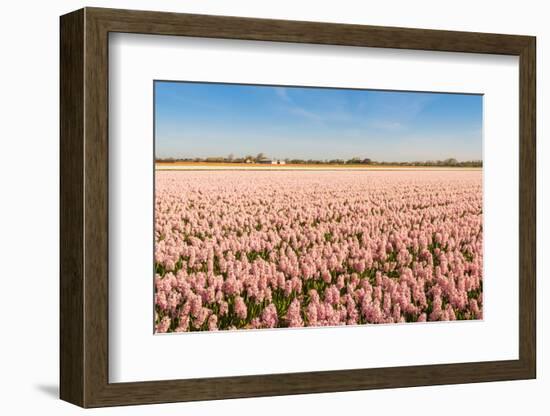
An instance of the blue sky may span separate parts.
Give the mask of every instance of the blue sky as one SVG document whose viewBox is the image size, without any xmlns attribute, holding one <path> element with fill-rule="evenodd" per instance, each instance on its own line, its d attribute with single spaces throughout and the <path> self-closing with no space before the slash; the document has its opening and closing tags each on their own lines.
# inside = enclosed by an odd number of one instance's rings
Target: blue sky
<svg viewBox="0 0 550 416">
<path fill-rule="evenodd" d="M 234 155 L 238 157 L 262 152 L 273 158 L 326 159 L 361 157 L 381 161 L 417 161 L 442 159 L 453 157 L 459 160 L 480 160 L 482 156 L 482 95 L 405 92 L 319 88 L 285 87 L 155 81 L 155 141 L 156 157 L 202 157 Z"/>
</svg>

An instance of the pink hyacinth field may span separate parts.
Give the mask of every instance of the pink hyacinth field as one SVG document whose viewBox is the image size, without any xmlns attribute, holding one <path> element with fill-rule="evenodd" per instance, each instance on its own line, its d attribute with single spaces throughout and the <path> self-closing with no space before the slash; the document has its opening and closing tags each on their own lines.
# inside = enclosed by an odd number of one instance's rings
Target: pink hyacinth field
<svg viewBox="0 0 550 416">
<path fill-rule="evenodd" d="M 155 172 L 155 277 L 155 333 L 425 322 L 483 319 L 483 217 L 482 170 L 457 168 L 444 170 L 415 169 L 393 170 L 253 170 L 180 170 Z"/>
</svg>

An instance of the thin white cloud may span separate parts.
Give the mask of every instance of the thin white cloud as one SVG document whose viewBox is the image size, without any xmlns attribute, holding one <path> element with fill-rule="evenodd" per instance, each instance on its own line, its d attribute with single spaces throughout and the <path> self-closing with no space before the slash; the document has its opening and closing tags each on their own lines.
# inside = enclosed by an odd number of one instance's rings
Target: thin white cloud
<svg viewBox="0 0 550 416">
<path fill-rule="evenodd" d="M 311 121 L 319 122 L 323 121 L 323 117 L 313 112 L 297 106 L 293 106 L 288 108 L 289 112 L 294 115 L 299 116 Z"/>
<path fill-rule="evenodd" d="M 401 129 L 405 126 L 400 122 L 396 121 L 374 120 L 370 122 L 369 121 L 368 125 L 373 128 L 380 130 L 391 131 L 396 131 Z"/>
<path fill-rule="evenodd" d="M 320 122 L 329 121 L 334 121 L 338 122 L 351 121 L 353 118 L 350 113 L 342 109 L 334 109 L 329 113 L 322 115 L 316 112 L 304 108 L 298 105 L 289 94 L 289 89 L 284 87 L 275 87 L 274 91 L 277 97 L 285 103 L 284 107 L 290 114 L 301 117 L 310 121 Z M 334 107 L 334 103 L 332 100 L 329 104 Z"/>
<path fill-rule="evenodd" d="M 286 102 L 292 102 L 292 100 L 288 94 L 288 92 L 286 88 L 280 87 L 278 87 L 274 89 L 274 90 L 277 96 L 281 99 Z"/>
</svg>

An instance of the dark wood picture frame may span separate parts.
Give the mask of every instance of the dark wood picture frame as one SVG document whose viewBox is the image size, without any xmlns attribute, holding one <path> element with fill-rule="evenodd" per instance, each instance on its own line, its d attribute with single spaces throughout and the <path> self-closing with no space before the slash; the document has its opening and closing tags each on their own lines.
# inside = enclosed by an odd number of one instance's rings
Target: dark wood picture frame
<svg viewBox="0 0 550 416">
<path fill-rule="evenodd" d="M 535 129 L 536 91 L 535 87 L 536 39 L 528 36 L 444 31 L 200 15 L 90 8 L 86 8 L 62 16 L 60 20 L 60 114 L 60 398 L 83 407 L 90 407 L 345 391 L 369 389 L 526 379 L 536 378 L 536 154 Z M 339 45 L 510 55 L 519 56 L 520 75 L 519 108 L 519 190 L 511 190 L 519 193 L 519 270 L 509 273 L 519 273 L 519 359 L 515 360 L 281 374 L 123 383 L 109 383 L 108 370 L 108 34 L 114 32 Z"/>
</svg>

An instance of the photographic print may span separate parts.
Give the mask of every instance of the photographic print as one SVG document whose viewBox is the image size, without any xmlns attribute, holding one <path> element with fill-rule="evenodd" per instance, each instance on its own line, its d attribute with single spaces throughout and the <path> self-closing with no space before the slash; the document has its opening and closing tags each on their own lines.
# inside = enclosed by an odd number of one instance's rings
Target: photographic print
<svg viewBox="0 0 550 416">
<path fill-rule="evenodd" d="M 435 321 L 476 320 L 483 318 L 483 186 L 482 137 L 483 95 L 469 94 L 189 82 L 154 81 L 154 187 L 154 333 L 408 323 Z"/>
</svg>

